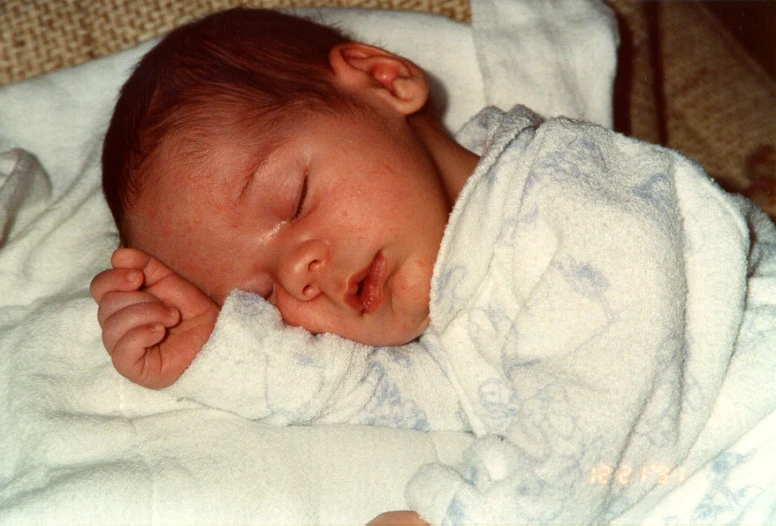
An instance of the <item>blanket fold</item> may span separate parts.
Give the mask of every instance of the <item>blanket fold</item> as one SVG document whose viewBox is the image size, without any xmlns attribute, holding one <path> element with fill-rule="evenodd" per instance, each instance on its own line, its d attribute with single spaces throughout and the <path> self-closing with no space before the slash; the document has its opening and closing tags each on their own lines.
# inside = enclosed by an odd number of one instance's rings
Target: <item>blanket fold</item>
<svg viewBox="0 0 776 526">
<path fill-rule="evenodd" d="M 776 357 L 766 351 L 776 343 L 776 228 L 747 201 L 724 194 L 695 164 L 669 150 L 629 139 L 595 125 L 562 118 L 544 120 L 522 106 L 508 113 L 489 107 L 463 129 L 458 139 L 483 157 L 460 195 L 447 228 L 432 280 L 431 326 L 419 341 L 397 349 L 372 349 L 329 335 L 316 336 L 283 325 L 275 308 L 259 297 L 238 291 L 229 296 L 207 347 L 169 393 L 273 424 L 353 422 L 425 429 L 470 429 L 479 438 L 458 464 L 431 464 L 420 469 L 407 489 L 407 502 L 431 523 L 610 522 L 643 500 L 657 500 L 684 481 L 776 407 L 773 390 L 749 397 L 747 412 L 736 411 L 734 401 L 750 390 L 744 378 L 755 370 L 761 379 L 776 373 Z M 736 429 L 720 434 L 710 432 L 732 418 Z"/>
<path fill-rule="evenodd" d="M 751 400 L 753 408 L 733 433 L 721 438 L 704 432 L 735 413 L 729 403 L 751 388 L 734 375 L 755 354 L 764 375 L 776 375 L 776 357 L 766 349 L 776 346 L 776 292 L 763 290 L 757 280 L 773 281 L 776 258 L 776 228 L 746 201 L 725 194 L 694 164 L 674 152 L 621 136 L 594 125 L 562 118 L 543 121 L 523 107 L 506 114 L 491 108 L 467 125 L 459 137 L 467 147 L 483 153 L 483 159 L 459 197 L 447 228 L 432 282 L 431 326 L 423 340 L 451 380 L 478 440 L 458 466 L 455 478 L 447 465 L 425 466 L 407 488 L 408 502 L 432 523 L 551 523 L 612 521 L 649 494 L 652 499 L 681 482 L 776 407 L 772 389 Z M 750 287 L 758 300 L 747 304 Z M 760 328 L 752 329 L 750 318 L 755 317 Z M 750 253 L 757 262 L 747 268 Z"/>
<path fill-rule="evenodd" d="M 47 175 L 33 155 L 21 149 L 12 149 L 0 154 L 0 225 L 2 229 L 0 233 L 0 247 L 4 246 L 15 238 L 21 235 L 30 222 L 34 221 L 49 203 L 51 196 L 51 183 Z"/>
<path fill-rule="evenodd" d="M 613 121 L 613 77 L 616 67 L 617 47 L 619 43 L 616 16 L 605 3 L 594 0 L 473 0 L 471 4 L 477 62 L 483 78 L 486 104 L 508 109 L 518 102 L 547 117 L 561 115 L 588 120 L 611 128 Z M 574 68 L 569 65 L 590 63 L 590 68 Z M 517 89 L 516 79 L 521 79 Z"/>
<path fill-rule="evenodd" d="M 372 348 L 329 334 L 313 335 L 302 329 L 284 325 L 277 310 L 260 296 L 236 290 L 226 300 L 211 337 L 192 365 L 177 382 L 165 390 L 169 394 L 235 413 L 243 417 L 279 425 L 319 423 L 354 423 L 428 430 L 466 430 L 466 424 L 456 396 L 434 359 L 418 342 L 398 348 Z"/>
</svg>

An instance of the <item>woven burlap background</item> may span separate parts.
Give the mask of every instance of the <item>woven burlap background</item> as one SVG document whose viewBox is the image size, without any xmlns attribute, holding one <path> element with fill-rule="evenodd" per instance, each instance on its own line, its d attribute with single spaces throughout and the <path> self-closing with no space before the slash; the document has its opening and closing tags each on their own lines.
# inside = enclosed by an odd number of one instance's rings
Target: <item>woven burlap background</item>
<svg viewBox="0 0 776 526">
<path fill-rule="evenodd" d="M 158 35 L 199 15 L 238 6 L 277 8 L 293 6 L 331 6 L 336 7 L 351 6 L 422 11 L 443 14 L 461 21 L 469 19 L 468 0 L 255 0 L 249 1 L 227 0 L 102 0 L 0 0 L 0 85 L 65 66 L 78 64 L 87 60 L 125 49 L 151 37 Z"/>
<path fill-rule="evenodd" d="M 675 148 L 700 162 L 723 186 L 751 197 L 776 218 L 776 84 L 698 1 L 668 2 L 628 0 L 607 0 L 619 17 L 622 40 L 616 94 L 616 129 L 636 137 Z M 397 9 L 437 13 L 465 23 L 471 18 L 468 0 L 103 0 L 0 0 L 0 86 L 125 49 L 200 15 L 239 5 L 260 7 L 321 6 Z"/>
</svg>

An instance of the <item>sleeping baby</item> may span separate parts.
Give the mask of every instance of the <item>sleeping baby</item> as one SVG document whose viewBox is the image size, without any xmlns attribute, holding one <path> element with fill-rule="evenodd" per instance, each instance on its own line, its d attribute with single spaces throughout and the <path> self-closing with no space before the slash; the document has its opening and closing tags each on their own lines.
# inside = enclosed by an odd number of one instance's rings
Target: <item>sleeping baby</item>
<svg viewBox="0 0 776 526">
<path fill-rule="evenodd" d="M 426 521 L 455 523 L 606 522 L 660 482 L 630 484 L 590 481 L 590 466 L 666 466 L 667 474 L 691 469 L 685 459 L 703 430 L 750 310 L 743 298 L 752 279 L 775 271 L 776 235 L 772 224 L 746 201 L 723 194 L 692 162 L 670 151 L 629 139 L 597 126 L 561 118 L 545 120 L 526 108 L 482 110 L 453 138 L 442 127 L 430 101 L 426 74 L 409 60 L 304 19 L 268 11 L 237 9 L 209 16 L 174 30 L 143 58 L 121 91 L 103 146 L 103 187 L 122 240 L 109 269 L 96 276 L 91 285 L 105 346 L 117 371 L 132 381 L 253 418 L 277 423 L 358 422 L 428 429 L 467 429 L 479 438 L 459 466 L 428 465 L 417 474 L 407 489 L 407 501 Z M 243 377 L 257 386 L 236 395 Z"/>
</svg>

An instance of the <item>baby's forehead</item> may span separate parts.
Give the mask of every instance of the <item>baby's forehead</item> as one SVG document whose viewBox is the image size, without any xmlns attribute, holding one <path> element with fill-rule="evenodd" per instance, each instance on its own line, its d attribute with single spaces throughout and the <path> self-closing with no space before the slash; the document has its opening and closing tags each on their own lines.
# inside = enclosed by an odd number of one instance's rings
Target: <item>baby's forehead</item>
<svg viewBox="0 0 776 526">
<path fill-rule="evenodd" d="M 198 104 L 181 112 L 156 149 L 146 187 L 147 191 L 178 197 L 181 193 L 203 189 L 211 194 L 198 192 L 189 198 L 212 199 L 220 195 L 233 193 L 251 177 L 273 154 L 295 138 L 305 134 L 306 124 L 312 119 L 340 114 L 335 107 L 294 104 L 276 108 L 248 108 L 242 105 L 235 105 L 216 100 L 211 106 Z"/>
<path fill-rule="evenodd" d="M 288 141 L 290 135 L 285 127 L 274 126 L 269 127 L 258 121 L 254 127 L 229 127 L 217 124 L 210 126 L 193 126 L 187 129 L 182 129 L 168 135 L 157 150 L 157 154 L 150 166 L 142 192 L 154 199 L 167 198 L 176 202 L 181 201 L 194 205 L 203 202 L 217 202 L 227 200 L 240 190 L 264 162 L 279 148 Z"/>
</svg>

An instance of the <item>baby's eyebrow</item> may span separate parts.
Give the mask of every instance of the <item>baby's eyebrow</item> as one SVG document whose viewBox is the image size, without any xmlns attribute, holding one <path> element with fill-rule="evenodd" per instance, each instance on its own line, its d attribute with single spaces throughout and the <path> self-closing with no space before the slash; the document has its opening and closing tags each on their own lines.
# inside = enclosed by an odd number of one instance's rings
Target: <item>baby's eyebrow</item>
<svg viewBox="0 0 776 526">
<path fill-rule="evenodd" d="M 288 140 L 288 137 L 278 136 L 266 140 L 259 146 L 255 150 L 251 155 L 251 162 L 247 163 L 246 169 L 242 170 L 238 180 L 244 181 L 237 196 L 237 201 L 242 201 L 249 189 L 252 183 L 256 178 L 256 174 L 260 172 L 270 161 L 274 153 L 278 151 L 278 148 Z"/>
</svg>

